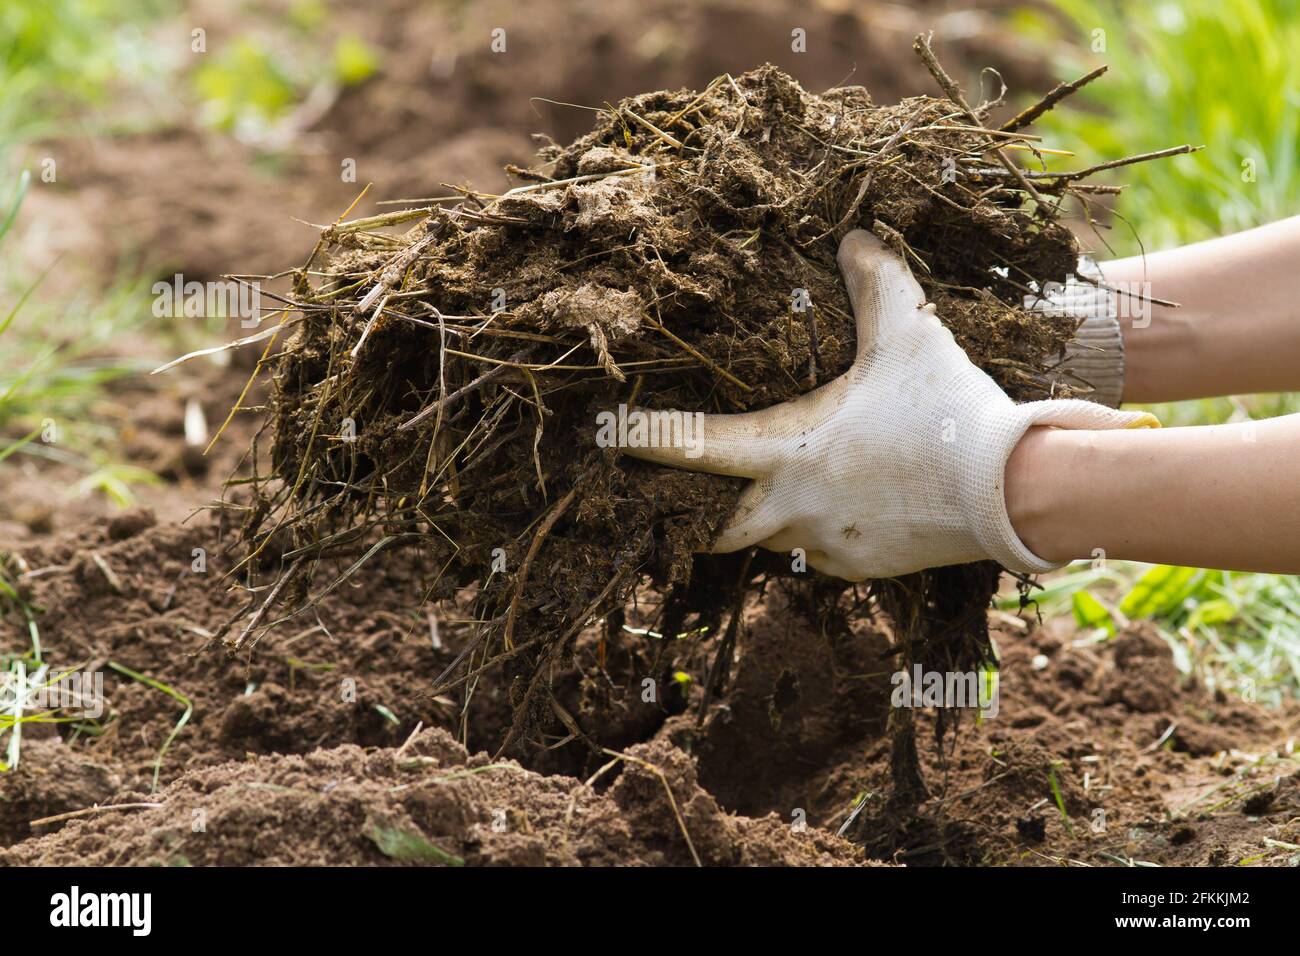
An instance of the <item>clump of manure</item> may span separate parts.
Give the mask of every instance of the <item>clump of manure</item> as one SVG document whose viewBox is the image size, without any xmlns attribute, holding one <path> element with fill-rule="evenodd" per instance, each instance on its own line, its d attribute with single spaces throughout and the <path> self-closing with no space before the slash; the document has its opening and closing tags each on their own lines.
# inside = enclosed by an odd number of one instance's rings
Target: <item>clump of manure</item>
<svg viewBox="0 0 1300 956">
<path fill-rule="evenodd" d="M 251 552 L 245 567 L 267 594 L 233 643 L 248 646 L 262 627 L 311 608 L 323 594 L 357 577 L 381 550 L 403 548 L 424 568 L 431 602 L 473 589 L 477 622 L 454 665 L 437 678 L 438 693 L 470 694 L 486 671 L 505 676 L 513 711 L 502 749 L 547 736 L 599 740 L 600 708 L 676 660 L 692 659 L 706 699 L 723 689 L 745 599 L 780 577 L 827 623 L 864 607 L 882 607 L 896 625 L 898 666 L 970 670 L 991 657 L 984 615 L 1000 572 L 991 564 L 942 569 L 862 588 L 791 569 L 788 555 L 706 556 L 744 482 L 657 467 L 597 445 L 597 415 L 622 406 L 737 413 L 789 400 L 842 374 L 854 356 L 854 322 L 836 264 L 837 241 L 849 228 L 868 228 L 905 258 L 961 347 L 1017 401 L 1088 393 L 1088 384 L 1052 374 L 1077 320 L 1025 310 L 1024 298 L 1074 272 L 1079 248 L 1060 218 L 1062 201 L 1115 189 L 1080 184 L 1081 173 L 1028 172 L 1040 159 L 1024 125 L 1061 94 L 997 129 L 987 126 L 991 103 L 970 107 L 920 40 L 917 48 L 946 95 L 878 105 L 861 86 L 811 94 L 771 65 L 714 81 L 701 91 L 650 92 L 598 111 L 592 130 L 569 145 L 545 145 L 531 170 L 512 169 L 522 184 L 499 197 L 461 190 L 454 199 L 325 228 L 312 259 L 297 275 L 279 352 L 262 359 L 274 371 L 272 468 L 255 479 L 243 533 Z M 587 632 L 580 661 L 588 712 L 570 713 L 552 696 L 552 683 Z M 899 793 L 922 794 L 910 723 L 894 730 Z M 638 663 L 619 678 L 603 670 L 616 652 Z"/>
</svg>

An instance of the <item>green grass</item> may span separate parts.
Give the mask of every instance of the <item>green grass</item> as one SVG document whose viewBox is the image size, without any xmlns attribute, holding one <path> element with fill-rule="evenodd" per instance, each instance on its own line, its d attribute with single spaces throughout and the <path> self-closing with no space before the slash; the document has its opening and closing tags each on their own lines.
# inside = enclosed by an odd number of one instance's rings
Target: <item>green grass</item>
<svg viewBox="0 0 1300 956">
<path fill-rule="evenodd" d="M 177 76 L 192 54 L 187 48 L 169 50 L 153 32 L 158 22 L 181 9 L 176 0 L 143 0 L 127 5 L 108 0 L 16 0 L 0 4 L 0 275 L 0 463 L 18 456 L 70 466 L 79 474 L 63 493 L 104 495 L 119 507 L 132 503 L 134 486 L 157 480 L 150 472 L 120 462 L 117 430 L 103 408 L 113 381 L 148 370 L 202 332 L 198 327 L 153 320 L 148 284 L 127 273 L 102 286 L 86 285 L 78 295 L 53 297 L 42 284 L 51 271 L 79 264 L 50 262 L 35 276 L 21 269 L 25 202 L 35 190 L 65 188 L 35 177 L 37 140 L 115 133 L 154 125 L 176 105 Z M 233 128 L 251 113 L 268 123 L 292 111 L 320 82 L 345 86 L 363 81 L 377 69 L 377 57 L 360 39 L 346 34 L 320 46 L 315 39 L 327 26 L 327 8 L 317 0 L 298 0 L 289 10 L 297 48 L 291 56 L 268 52 L 253 36 L 229 38 L 209 35 L 210 48 L 190 74 L 194 87 L 180 109 L 206 111 L 220 128 Z M 0 656 L 0 771 L 19 765 L 24 724 L 65 719 L 54 714 L 27 712 L 23 690 L 46 676 L 37 610 L 28 605 L 0 562 L 0 613 L 23 629 L 29 646 Z M 184 710 L 160 750 L 154 767 L 154 788 L 167 750 L 192 713 L 192 702 L 177 690 L 112 661 L 109 667 L 177 700 Z M 148 360 L 113 357 L 124 335 L 151 336 L 160 352 Z"/>
<path fill-rule="evenodd" d="M 236 133 L 245 139 L 270 144 L 267 134 L 315 92 L 355 85 L 371 77 L 379 67 L 379 55 L 358 36 L 345 33 L 331 40 L 323 13 L 313 10 L 313 5 L 298 3 L 270 43 L 255 30 L 210 48 L 192 74 L 192 86 L 204 121 L 215 128 Z"/>
<path fill-rule="evenodd" d="M 12 195 L 7 201 L 7 209 L 0 223 L 0 246 L 6 237 L 12 230 L 23 202 L 30 187 L 30 171 L 24 170 L 19 176 Z M 9 324 L 20 307 L 21 304 L 12 309 L 0 327 L 0 331 Z"/>
<path fill-rule="evenodd" d="M 176 106 L 175 89 L 190 93 L 182 104 L 186 111 L 198 110 L 221 128 L 271 123 L 289 113 L 320 85 L 345 86 L 363 81 L 377 69 L 378 57 L 358 36 L 330 32 L 327 7 L 318 0 L 299 0 L 289 5 L 287 21 L 273 20 L 277 45 L 269 47 L 254 16 L 246 34 L 207 33 L 205 52 L 191 52 L 188 34 L 168 33 L 179 45 L 174 50 L 155 32 L 157 22 L 179 11 L 177 0 L 147 0 L 127 6 L 107 0 L 24 0 L 0 6 L 0 176 L 0 358 L 0 460 L 16 453 L 72 465 L 80 474 L 71 491 L 104 495 L 117 504 L 130 504 L 132 486 L 151 479 L 148 473 L 118 462 L 116 427 L 106 422 L 101 403 L 112 381 L 151 369 L 176 350 L 188 351 L 203 330 L 198 324 L 151 321 L 148 287 L 128 270 L 104 287 L 85 287 L 79 295 L 54 300 L 41 288 L 44 277 L 19 271 L 23 200 L 34 190 L 64 188 L 34 177 L 30 144 L 39 137 L 106 135 L 133 125 L 127 118 L 132 109 L 166 113 L 162 105 Z M 112 358 L 124 334 L 149 333 L 160 349 L 150 360 Z M 45 269 L 77 268 L 77 263 L 51 262 Z M 58 429 L 59 442 L 46 441 L 50 422 Z"/>
<path fill-rule="evenodd" d="M 34 609 L 27 603 L 11 580 L 5 567 L 0 566 L 0 613 L 16 609 L 27 622 L 30 648 L 27 652 L 3 654 L 4 665 L 0 670 L 0 740 L 8 734 L 0 764 L 0 772 L 11 770 L 19 766 L 23 726 L 27 723 L 44 721 L 49 715 L 26 713 L 27 689 L 43 679 L 46 668 L 42 661 L 40 634 Z"/>
<path fill-rule="evenodd" d="M 128 286 L 93 298 L 86 304 L 66 303 L 60 307 L 30 303 L 43 275 L 27 283 L 14 297 L 14 303 L 0 318 L 0 436 L 16 431 L 18 437 L 0 440 L 0 462 L 18 453 L 74 464 L 86 473 L 82 491 L 102 490 L 121 507 L 131 502 L 130 483 L 156 479 L 152 474 L 111 462 L 89 410 L 103 384 L 132 370 L 135 364 L 93 357 L 94 351 L 131 324 L 129 314 L 149 314 Z M 70 720 L 51 711 L 28 712 L 28 690 L 48 682 L 49 665 L 44 662 L 36 612 L 0 564 L 0 612 L 19 615 L 26 624 L 30 650 L 3 655 L 4 666 L 0 673 L 0 738 L 6 738 L 0 772 L 19 767 L 24 725 L 35 723 L 56 723 Z M 19 177 L 0 223 L 0 247 L 11 237 L 31 178 L 25 173 Z M 62 421 L 92 425 L 72 430 L 81 433 L 77 452 L 65 450 L 60 442 L 41 440 L 57 434 Z M 51 328 L 72 328 L 71 324 L 59 325 L 59 308 L 69 309 L 79 320 L 78 334 L 52 343 L 42 331 Z M 27 335 L 28 320 L 35 324 Z"/>
<path fill-rule="evenodd" d="M 1110 181 L 1127 186 L 1117 208 L 1134 229 L 1119 224 L 1107 238 L 1118 256 L 1219 236 L 1296 214 L 1300 207 L 1300 31 L 1300 6 L 1292 0 L 1185 0 L 1181 2 L 1121 3 L 1116 0 L 1053 0 L 1064 21 L 1040 11 L 1020 11 L 1013 20 L 1018 29 L 1054 50 L 1058 77 L 1072 79 L 1103 63 L 1110 71 L 1036 124 L 1051 146 L 1076 151 L 1077 158 L 1053 158 L 1055 164 L 1085 165 L 1185 143 L 1206 147 L 1196 154 L 1127 167 L 1110 175 Z"/>
<path fill-rule="evenodd" d="M 5 90 L 0 100 L 0 153 L 36 138 L 67 132 L 71 120 L 83 118 L 87 109 L 102 106 L 113 88 L 159 74 L 158 55 L 145 31 L 154 17 L 174 7 L 172 0 L 137 0 L 128 6 L 108 0 L 13 0 L 0 5 L 0 86 Z"/>
<path fill-rule="evenodd" d="M 1052 797 L 1068 835 L 1073 837 L 1073 829 L 1055 772 L 1056 768 L 1061 762 L 1053 761 L 1048 768 L 1048 779 Z"/>
<path fill-rule="evenodd" d="M 154 766 L 151 792 L 157 792 L 162 761 L 175 738 L 189 721 L 193 713 L 193 703 L 186 695 L 159 681 L 114 661 L 107 661 L 108 667 L 129 678 L 167 695 L 181 704 L 184 708 L 179 718 L 159 750 Z"/>
<path fill-rule="evenodd" d="M 241 122 L 269 122 L 285 114 L 300 98 L 293 80 L 272 51 L 252 37 L 241 37 L 229 46 L 211 52 L 194 73 L 195 89 L 204 106 L 204 117 L 209 124 L 224 129 L 233 129 Z"/>
<path fill-rule="evenodd" d="M 1013 27 L 1051 53 L 1059 79 L 1073 79 L 1104 63 L 1110 71 L 1035 124 L 1049 146 L 1075 151 L 1076 157 L 1049 157 L 1051 168 L 1074 168 L 1185 143 L 1206 147 L 1195 154 L 1130 166 L 1109 175 L 1109 181 L 1126 187 L 1115 206 L 1121 217 L 1094 242 L 1100 259 L 1132 255 L 1224 235 L 1300 213 L 1300 5 L 1290 0 L 1188 0 L 1139 4 L 1105 0 L 1052 0 L 1055 13 L 1029 8 L 1013 14 Z M 1078 564 L 1047 580 L 1037 599 L 1044 616 L 1071 615 L 1087 636 L 1104 641 L 1132 620 L 1151 620 L 1170 645 L 1180 668 L 1227 692 L 1275 702 L 1300 690 L 1300 580 L 1294 577 L 1217 572 L 1112 562 L 1104 569 Z M 1154 412 L 1166 426 L 1209 424 L 1264 418 L 1300 411 L 1300 395 L 1288 394 L 1221 398 L 1138 407 Z"/>
<path fill-rule="evenodd" d="M 30 373 L 15 362 L 10 366 L 21 369 L 8 384 L 0 379 L 0 427 L 5 425 L 17 403 L 16 398 L 24 381 L 30 377 Z M 20 207 L 29 187 L 30 177 L 25 171 L 19 178 L 8 205 L 8 211 L 0 222 L 0 248 L 14 227 Z M 0 343 L 5 342 L 4 335 L 13 324 L 19 312 L 30 296 L 35 287 L 35 282 L 19 296 L 17 301 L 0 320 Z M 0 462 L 28 445 L 40 432 L 39 426 L 13 440 L 0 442 Z M 4 361 L 4 356 L 0 353 L 0 362 Z"/>
<path fill-rule="evenodd" d="M 42 665 L 29 675 L 24 661 L 14 659 L 4 673 L 5 680 L 0 685 L 0 737 L 8 736 L 3 759 L 0 759 L 0 772 L 15 769 L 20 765 L 22 734 L 24 726 L 28 724 L 53 722 L 59 720 L 50 712 L 30 712 L 26 710 L 29 689 L 44 684 L 48 668 Z"/>
<path fill-rule="evenodd" d="M 141 327 L 149 313 L 145 284 L 124 282 L 67 300 L 50 302 L 33 298 L 43 275 L 21 287 L 0 278 L 0 288 L 13 296 L 13 304 L 0 317 L 0 463 L 14 454 L 71 466 L 83 475 L 71 491 L 82 494 L 105 493 L 116 505 L 127 506 L 133 501 L 131 486 L 158 480 L 150 472 L 121 463 L 114 458 L 118 432 L 96 413 L 106 385 L 126 375 L 144 372 L 154 363 L 146 360 L 106 357 L 119 336 Z M 17 218 L 0 223 L 0 243 L 4 242 Z"/>
<path fill-rule="evenodd" d="M 1178 668 L 1208 687 L 1240 698 L 1275 704 L 1300 692 L 1300 578 L 1292 576 L 1240 573 L 1113 561 L 1096 568 L 1080 562 L 1044 582 L 1046 587 L 1032 595 L 1043 618 L 1072 616 L 1079 629 L 1079 640 L 1106 641 L 1134 621 L 1151 621 L 1169 645 Z M 1019 607 L 1019 596 L 1008 593 L 999 598 L 999 608 L 1012 611 Z"/>
<path fill-rule="evenodd" d="M 24 0 L 0 6 L 0 161 L 0 391 L 0 461 L 16 454 L 70 464 L 83 475 L 74 491 L 105 494 L 118 505 L 131 502 L 131 486 L 153 476 L 115 461 L 116 430 L 95 413 L 108 384 L 124 375 L 144 371 L 150 363 L 110 357 L 118 335 L 140 328 L 149 311 L 145 285 L 126 278 L 55 300 L 41 287 L 48 273 L 68 263 L 50 262 L 35 276 L 20 270 L 24 202 L 34 190 L 62 188 L 33 177 L 29 144 L 36 138 L 79 134 L 108 127 L 99 120 L 114 92 L 132 89 L 161 74 L 156 49 L 147 33 L 153 16 L 174 8 L 173 0 L 146 0 L 131 6 L 129 12 L 108 0 Z"/>
</svg>

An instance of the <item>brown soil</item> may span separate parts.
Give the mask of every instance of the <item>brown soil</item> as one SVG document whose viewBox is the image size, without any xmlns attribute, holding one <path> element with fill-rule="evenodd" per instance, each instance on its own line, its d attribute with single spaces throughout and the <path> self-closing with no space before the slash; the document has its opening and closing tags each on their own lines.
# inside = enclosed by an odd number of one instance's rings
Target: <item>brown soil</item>
<svg viewBox="0 0 1300 956">
<path fill-rule="evenodd" d="M 39 609 L 46 660 L 59 668 L 102 670 L 108 707 L 94 734 L 29 725 L 19 768 L 0 778 L 0 863 L 315 863 L 446 862 L 436 850 L 473 863 L 690 864 L 691 854 L 659 776 L 637 760 L 665 772 L 694 850 L 705 864 L 858 863 L 872 859 L 919 864 L 1111 864 L 1131 859 L 1170 864 L 1284 863 L 1290 852 L 1264 842 L 1296 843 L 1300 793 L 1289 748 L 1300 725 L 1300 707 L 1270 710 L 1185 687 L 1161 638 L 1139 628 L 1106 643 L 1081 646 L 1048 630 L 1003 627 L 1000 712 L 979 725 L 969 716 L 941 752 L 932 743 L 933 713 L 919 713 L 920 753 L 933 796 L 904 819 L 889 809 L 889 631 L 866 615 L 841 633 L 821 634 L 778 592 L 746 615 L 728 695 L 697 720 L 705 676 L 698 661 L 683 701 L 646 703 L 631 695 L 597 739 L 627 760 L 571 744 L 519 764 L 466 753 L 448 734 L 462 730 L 456 706 L 428 695 L 431 680 L 471 638 L 453 605 L 436 610 L 441 647 L 434 649 L 415 577 L 398 559 L 378 562 L 361 587 L 340 591 L 321 604 L 319 623 L 268 634 L 248 659 L 233 659 L 207 637 L 245 598 L 222 587 L 218 520 L 194 525 L 156 524 L 114 542 L 103 523 L 20 553 L 31 570 L 23 587 Z M 497 738 L 508 717 L 507 697 L 486 676 L 466 719 L 471 751 Z M 159 790 L 151 792 L 155 761 L 182 708 L 176 700 L 113 669 L 112 660 L 187 695 L 195 712 L 161 760 Z M 160 803 L 158 808 L 108 810 L 32 827 L 32 821 L 92 807 Z M 189 572 L 192 548 L 203 546 L 212 554 L 207 576 Z M 559 697 L 581 713 L 579 680 Z M 842 840 L 833 836 L 859 801 L 864 801 Z M 14 627 L 0 650 L 21 650 L 20 629 Z M 1053 777 L 1069 818 L 1068 827 L 1053 798 Z M 117 521 L 118 537 L 147 521 Z"/>
<path fill-rule="evenodd" d="M 471 757 L 446 731 L 431 729 L 411 737 L 399 748 L 364 749 L 348 744 L 303 755 L 258 757 L 189 773 L 157 795 L 125 794 L 120 801 L 158 806 L 106 811 L 98 817 L 72 822 L 55 835 L 32 839 L 0 857 L 0 864 L 83 865 L 585 865 L 807 865 L 855 865 L 864 861 L 861 848 L 820 830 L 796 833 L 773 814 L 757 820 L 726 813 L 697 783 L 691 758 L 665 743 L 649 743 L 631 749 L 621 776 L 602 794 L 567 776 L 538 776 L 513 762 L 493 763 L 482 753 Z"/>
</svg>

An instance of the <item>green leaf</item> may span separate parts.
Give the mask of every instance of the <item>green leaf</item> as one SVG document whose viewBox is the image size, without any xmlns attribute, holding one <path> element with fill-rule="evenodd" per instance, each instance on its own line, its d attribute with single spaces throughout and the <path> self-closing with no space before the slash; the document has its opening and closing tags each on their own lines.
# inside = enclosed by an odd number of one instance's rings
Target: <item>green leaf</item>
<svg viewBox="0 0 1300 956">
<path fill-rule="evenodd" d="M 382 854 L 398 861 L 453 866 L 464 866 L 464 860 L 437 847 L 420 834 L 412 831 L 372 822 L 365 830 L 365 835 L 374 842 Z"/>
<path fill-rule="evenodd" d="M 1193 630 L 1202 626 L 1222 624 L 1232 621 L 1239 615 L 1237 609 L 1228 599 L 1218 598 L 1202 602 L 1194 609 L 1187 622 L 1187 626 Z"/>
<path fill-rule="evenodd" d="M 336 80 L 345 87 L 361 83 L 375 73 L 378 66 L 376 54 L 359 38 L 352 34 L 339 39 L 333 51 L 333 71 Z"/>
<path fill-rule="evenodd" d="M 1075 620 L 1081 627 L 1094 628 L 1104 628 L 1108 634 L 1114 635 L 1116 628 L 1114 619 L 1110 611 L 1089 592 L 1081 590 L 1075 592 L 1072 599 L 1073 612 Z"/>
<path fill-rule="evenodd" d="M 1120 613 L 1130 619 L 1161 617 L 1167 617 L 1179 610 L 1184 600 L 1194 592 L 1203 573 L 1200 569 L 1163 565 L 1157 565 L 1146 572 L 1135 584 L 1122 600 L 1119 607 Z"/>
</svg>

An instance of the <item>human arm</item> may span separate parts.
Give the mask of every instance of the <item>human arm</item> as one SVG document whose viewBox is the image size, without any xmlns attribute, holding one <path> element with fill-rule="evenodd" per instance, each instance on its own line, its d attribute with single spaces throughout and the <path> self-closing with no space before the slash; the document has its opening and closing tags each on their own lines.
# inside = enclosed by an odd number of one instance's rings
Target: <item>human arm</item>
<svg viewBox="0 0 1300 956">
<path fill-rule="evenodd" d="M 1123 401 L 1144 403 L 1300 389 L 1300 216 L 1258 228 L 1166 251 L 1101 264 L 1105 284 L 1118 291 L 1114 297 L 1123 337 Z M 1143 302 L 1131 294 L 1178 303 L 1178 308 Z"/>
<path fill-rule="evenodd" d="M 1300 574 L 1300 414 L 1256 422 L 1163 429 L 1157 431 L 1030 429 L 1014 449 L 1006 469 L 1006 495 L 1010 520 L 1026 547 L 1047 561 L 1060 562 L 1095 556 L 1230 570 Z"/>
</svg>

